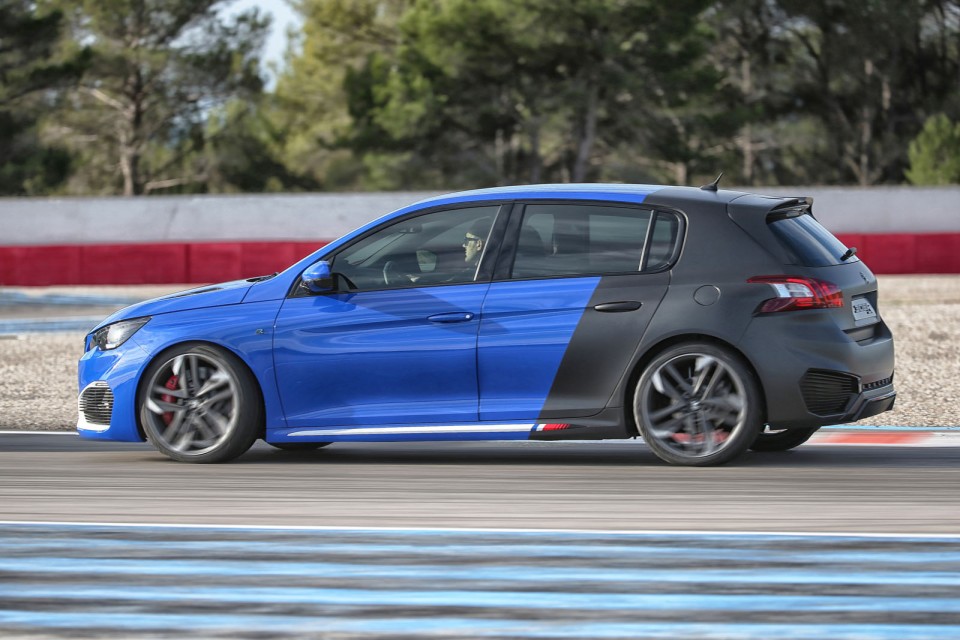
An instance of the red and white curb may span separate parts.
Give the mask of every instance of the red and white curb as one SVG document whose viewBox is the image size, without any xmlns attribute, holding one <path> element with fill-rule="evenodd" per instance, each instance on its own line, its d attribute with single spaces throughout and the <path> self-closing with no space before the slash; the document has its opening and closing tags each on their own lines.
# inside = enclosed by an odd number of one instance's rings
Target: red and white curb
<svg viewBox="0 0 960 640">
<path fill-rule="evenodd" d="M 804 446 L 814 445 L 835 446 L 892 446 L 925 447 L 953 447 L 960 446 L 960 431 L 845 431 L 839 430 L 823 430 L 815 434 Z"/>
</svg>

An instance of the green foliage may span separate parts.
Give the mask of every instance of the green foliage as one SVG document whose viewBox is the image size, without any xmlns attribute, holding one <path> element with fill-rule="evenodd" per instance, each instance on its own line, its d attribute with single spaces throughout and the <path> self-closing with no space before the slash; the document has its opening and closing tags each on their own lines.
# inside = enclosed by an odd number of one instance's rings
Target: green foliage
<svg viewBox="0 0 960 640">
<path fill-rule="evenodd" d="M 64 96 L 57 117 L 48 121 L 47 134 L 63 139 L 82 161 L 71 178 L 70 191 L 84 193 L 123 193 L 127 196 L 155 192 L 204 190 L 212 172 L 202 148 L 207 144 L 205 121 L 209 114 L 232 99 L 259 95 L 262 90 L 258 56 L 268 23 L 255 10 L 227 20 L 220 15 L 221 0 L 60 0 L 61 8 L 71 20 L 71 41 L 88 43 L 93 57 L 79 87 Z"/>
<path fill-rule="evenodd" d="M 954 120 L 960 111 L 960 0 L 841 2 L 837 0 L 291 0 L 302 18 L 272 92 L 265 92 L 258 59 L 268 22 L 256 10 L 226 19 L 225 0 L 9 0 L 0 5 L 0 193 L 144 193 L 457 188 L 509 183 L 592 180 L 700 184 L 725 171 L 724 184 L 861 184 L 956 181 Z"/>
<path fill-rule="evenodd" d="M 291 172 L 279 159 L 282 148 L 283 133 L 277 129 L 259 104 L 237 99 L 209 114 L 205 134 L 204 156 L 209 172 L 206 185 L 208 191 L 213 193 L 306 191 L 315 189 L 319 186 L 310 179 Z"/>
<path fill-rule="evenodd" d="M 86 62 L 87 54 L 82 48 L 72 52 L 62 52 L 57 49 L 62 27 L 62 14 L 56 11 L 40 12 L 35 3 L 27 0 L 7 0 L 0 7 L 0 195 L 30 195 L 48 192 L 66 179 L 70 166 L 69 154 L 58 146 L 45 144 L 38 135 L 36 123 L 38 116 L 48 108 L 43 92 L 66 85 L 75 79 Z"/>
<path fill-rule="evenodd" d="M 697 16 L 707 3 L 697 0 L 636 0 L 625 2 L 606 0 L 524 0 L 419 0 L 404 13 L 398 25 L 399 44 L 384 53 L 368 56 L 364 65 L 347 77 L 348 103 L 354 126 L 349 142 L 356 153 L 408 150 L 410 162 L 432 168 L 426 177 L 432 182 L 437 171 L 448 186 L 604 178 L 604 157 L 617 147 L 629 144 L 652 147 L 660 141 L 641 125 L 654 119 L 653 112 L 666 107 L 681 111 L 694 100 L 712 93 L 718 75 L 699 62 L 708 34 L 697 27 Z M 664 147 L 689 146 L 692 126 L 686 126 Z"/>
<path fill-rule="evenodd" d="M 279 77 L 267 116 L 283 136 L 281 160 L 291 173 L 327 189 L 352 189 L 379 188 L 380 184 L 369 181 L 368 163 L 377 164 L 374 160 L 352 152 L 348 140 L 361 136 L 361 130 L 368 132 L 360 114 L 349 111 L 347 93 L 353 91 L 352 78 L 366 66 L 369 58 L 391 52 L 397 47 L 397 21 L 409 4 L 404 0 L 300 0 L 294 4 L 304 21 L 301 33 L 294 39 L 287 54 L 285 68 Z"/>
<path fill-rule="evenodd" d="M 294 113 L 309 120 L 294 134 L 297 166 L 324 157 L 311 168 L 328 189 L 340 186 L 334 175 L 349 176 L 350 188 L 376 188 L 385 184 L 383 166 L 412 177 L 400 187 L 451 187 L 536 181 L 645 180 L 697 184 L 723 170 L 731 183 L 873 183 L 901 181 L 906 164 L 906 143 L 921 129 L 923 112 L 960 108 L 953 81 L 960 72 L 958 1 L 923 3 L 877 0 L 856 4 L 822 0 L 444 0 L 419 0 L 412 3 L 366 0 L 354 6 L 341 0 L 304 0 L 304 52 L 292 51 L 282 98 L 311 88 L 314 108 L 300 100 Z M 333 157 L 350 171 L 330 172 Z"/>
<path fill-rule="evenodd" d="M 909 152 L 910 167 L 906 172 L 907 179 L 913 185 L 933 185 L 960 184 L 960 122 L 954 123 L 945 114 L 939 114 L 928 119 L 919 135 L 910 143 Z"/>
<path fill-rule="evenodd" d="M 778 21 L 784 30 L 781 39 L 790 45 L 790 73 L 780 99 L 794 117 L 812 116 L 822 125 L 814 139 L 829 143 L 827 158 L 810 157 L 812 162 L 830 162 L 818 171 L 823 182 L 869 184 L 901 181 L 907 160 L 906 143 L 920 131 L 926 113 L 941 111 L 957 98 L 956 79 L 960 72 L 957 13 L 960 6 L 952 0 L 932 2 L 906 2 L 891 0 L 839 3 L 832 0 L 778 0 Z"/>
</svg>

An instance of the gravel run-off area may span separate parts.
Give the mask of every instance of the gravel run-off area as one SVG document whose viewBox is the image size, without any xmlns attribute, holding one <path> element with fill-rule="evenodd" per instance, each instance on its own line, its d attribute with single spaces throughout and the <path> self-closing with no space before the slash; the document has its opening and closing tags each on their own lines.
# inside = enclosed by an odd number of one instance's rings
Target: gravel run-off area
<svg viewBox="0 0 960 640">
<path fill-rule="evenodd" d="M 879 312 L 893 332 L 896 343 L 896 386 L 899 395 L 893 411 L 865 420 L 865 424 L 927 427 L 960 426 L 960 351 L 960 276 L 880 276 Z M 78 333 L 37 333 L 0 337 L 0 430 L 73 430 L 76 423 L 77 361 L 82 354 L 83 334 Z M 49 289 L 83 295 L 107 295 L 145 298 L 169 292 L 170 288 L 151 287 L 97 288 Z M 24 308 L 0 308 L 0 318 L 24 317 Z M 48 310 L 53 314 L 63 314 L 70 310 L 57 308 Z M 98 307 L 97 312 L 107 315 L 112 309 Z M 89 308 L 80 313 L 76 315 L 89 315 Z M 45 290 L 32 289 L 39 295 Z"/>
</svg>

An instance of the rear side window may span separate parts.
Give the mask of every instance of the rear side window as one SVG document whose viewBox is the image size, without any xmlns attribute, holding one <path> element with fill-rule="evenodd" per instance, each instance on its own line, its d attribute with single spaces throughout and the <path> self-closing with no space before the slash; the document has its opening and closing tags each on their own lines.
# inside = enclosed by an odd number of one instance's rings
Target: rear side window
<svg viewBox="0 0 960 640">
<path fill-rule="evenodd" d="M 679 240 L 680 224 L 679 218 L 673 214 L 658 212 L 655 216 L 647 255 L 645 271 L 655 271 L 668 266 L 674 255 Z"/>
<path fill-rule="evenodd" d="M 661 268 L 667 264 L 674 254 L 680 222 L 671 214 L 656 214 L 650 210 L 637 207 L 586 204 L 528 204 L 524 210 L 511 277 L 521 278 L 637 272 L 643 270 L 645 244 L 650 243 L 646 259 L 649 269 Z"/>
<path fill-rule="evenodd" d="M 806 266 L 815 267 L 836 265 L 842 263 L 840 259 L 847 251 L 847 247 L 828 231 L 809 212 L 798 215 L 777 216 L 769 222 L 770 229 L 782 244 L 792 255 L 796 263 Z M 847 259 L 847 263 L 859 260 L 853 257 Z"/>
</svg>

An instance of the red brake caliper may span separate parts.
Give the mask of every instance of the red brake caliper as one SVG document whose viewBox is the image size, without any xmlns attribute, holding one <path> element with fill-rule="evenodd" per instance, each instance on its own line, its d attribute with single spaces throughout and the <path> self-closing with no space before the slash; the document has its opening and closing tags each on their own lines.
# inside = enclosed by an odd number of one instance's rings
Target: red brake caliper
<svg viewBox="0 0 960 640">
<path fill-rule="evenodd" d="M 178 375 L 172 375 L 165 384 L 165 388 L 173 390 L 177 388 L 178 384 Z M 161 416 L 165 424 L 169 425 L 173 419 L 173 412 L 165 412 Z M 160 396 L 164 402 L 175 403 L 175 398 L 170 395 L 164 394 Z"/>
</svg>

